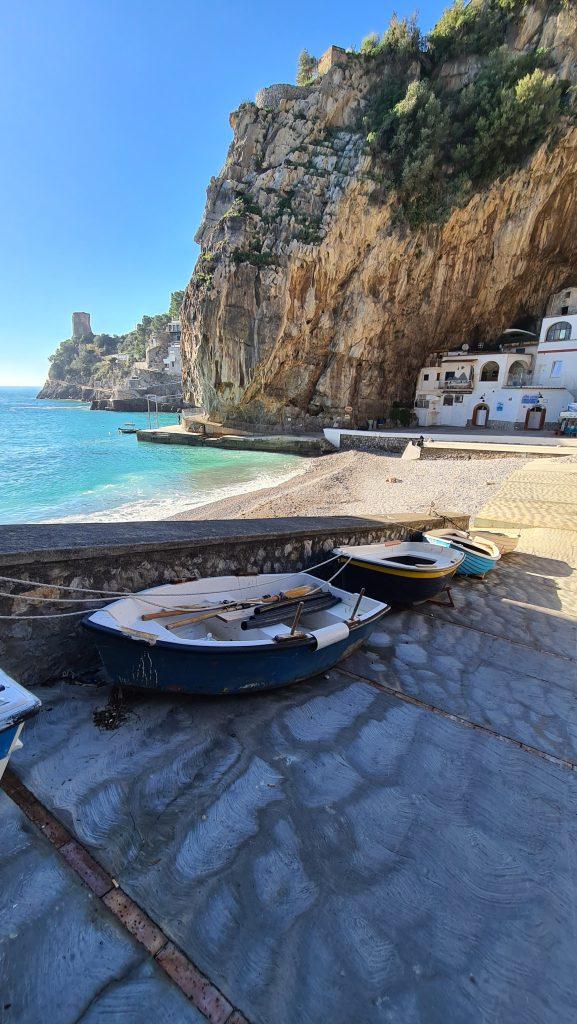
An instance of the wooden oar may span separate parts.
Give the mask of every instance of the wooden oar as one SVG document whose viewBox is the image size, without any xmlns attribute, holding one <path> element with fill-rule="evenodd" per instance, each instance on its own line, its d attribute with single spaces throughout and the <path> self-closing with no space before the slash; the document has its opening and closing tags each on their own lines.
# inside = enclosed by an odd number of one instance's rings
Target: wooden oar
<svg viewBox="0 0 577 1024">
<path fill-rule="evenodd" d="M 223 602 L 217 605 L 180 606 L 171 609 L 167 608 L 162 608 L 155 612 L 145 613 L 140 617 L 142 621 L 146 621 L 194 612 L 208 612 L 231 611 L 237 609 L 275 602 L 285 598 L 294 598 L 308 594 L 316 588 L 309 586 L 303 586 L 284 592 L 286 593 L 251 600 Z"/>
<path fill-rule="evenodd" d="M 218 616 L 221 612 L 254 607 L 258 602 L 259 606 L 264 604 L 269 605 L 274 604 L 282 599 L 288 599 L 285 604 L 291 604 L 290 594 L 293 602 L 303 597 L 312 591 L 316 591 L 317 587 L 311 587 L 305 586 L 290 590 L 281 595 L 276 595 L 256 601 L 243 603 L 239 602 L 237 605 L 231 604 L 213 608 L 199 615 L 191 616 L 184 618 L 180 618 L 178 622 L 171 623 L 166 626 L 167 629 L 172 631 L 181 627 L 203 621 L 210 618 Z"/>
<path fill-rule="evenodd" d="M 186 614 L 192 612 L 200 612 L 208 610 L 210 608 L 214 610 L 223 610 L 227 608 L 233 609 L 238 606 L 232 602 L 215 606 L 200 605 L 192 606 L 178 606 L 171 609 L 167 608 L 162 608 L 155 612 L 146 613 L 141 616 L 141 621 L 147 621 L 170 617 L 175 615 Z"/>
</svg>

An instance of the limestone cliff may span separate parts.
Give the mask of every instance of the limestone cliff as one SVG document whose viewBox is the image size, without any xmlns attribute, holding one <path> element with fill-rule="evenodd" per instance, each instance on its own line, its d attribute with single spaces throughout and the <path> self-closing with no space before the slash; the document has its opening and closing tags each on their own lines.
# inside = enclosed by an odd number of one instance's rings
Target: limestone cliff
<svg viewBox="0 0 577 1024">
<path fill-rule="evenodd" d="M 328 424 L 356 424 L 385 415 L 394 401 L 411 403 L 417 371 L 431 351 L 491 337 L 522 316 L 542 314 L 547 296 L 577 278 L 577 130 L 567 113 L 560 117 L 554 131 L 515 171 L 478 190 L 444 219 L 412 229 L 400 214 L 395 191 L 381 189 L 361 125 L 383 75 L 383 66 L 352 53 L 309 87 L 277 86 L 262 91 L 254 104 L 244 104 L 230 117 L 234 135 L 223 170 L 209 185 L 204 219 L 197 236 L 202 251 L 181 310 L 185 396 L 231 422 L 318 428 Z M 574 10 L 531 5 L 508 31 L 506 44 L 511 54 L 548 48 L 554 75 L 577 83 L 577 26 Z M 435 72 L 447 90 L 462 89 L 484 63 L 472 56 L 447 62 Z M 408 79 L 422 75 L 422 62 L 407 70 Z"/>
</svg>

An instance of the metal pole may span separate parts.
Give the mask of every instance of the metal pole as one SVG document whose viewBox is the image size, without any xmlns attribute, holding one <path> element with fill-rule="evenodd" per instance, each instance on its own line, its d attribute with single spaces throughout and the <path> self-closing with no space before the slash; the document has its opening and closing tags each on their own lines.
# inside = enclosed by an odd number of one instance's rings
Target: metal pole
<svg viewBox="0 0 577 1024">
<path fill-rule="evenodd" d="M 351 615 L 349 622 L 353 622 L 355 619 L 361 602 L 365 594 L 365 588 L 362 588 L 359 594 Z"/>
<path fill-rule="evenodd" d="M 297 608 L 296 614 L 292 624 L 289 636 L 294 636 L 304 607 L 304 603 L 300 602 Z"/>
</svg>

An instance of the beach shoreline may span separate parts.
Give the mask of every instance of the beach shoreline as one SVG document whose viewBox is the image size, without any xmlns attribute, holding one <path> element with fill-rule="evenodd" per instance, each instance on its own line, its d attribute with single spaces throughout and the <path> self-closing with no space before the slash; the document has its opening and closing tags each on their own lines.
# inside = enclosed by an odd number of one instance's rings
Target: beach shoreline
<svg viewBox="0 0 577 1024">
<path fill-rule="evenodd" d="M 339 452 L 308 460 L 303 470 L 276 485 L 226 497 L 171 516 L 170 520 L 239 519 L 332 515 L 371 516 L 393 516 L 397 514 L 429 513 L 433 505 L 439 511 L 474 515 L 487 501 L 492 489 L 498 487 L 521 463 L 520 457 L 476 460 L 426 460 L 408 461 L 396 456 L 348 451 Z"/>
</svg>

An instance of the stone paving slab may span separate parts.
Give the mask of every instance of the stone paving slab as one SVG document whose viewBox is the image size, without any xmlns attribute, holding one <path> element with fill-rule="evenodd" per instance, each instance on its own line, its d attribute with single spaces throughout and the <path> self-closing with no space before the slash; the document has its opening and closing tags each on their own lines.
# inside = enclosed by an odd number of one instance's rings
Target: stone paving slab
<svg viewBox="0 0 577 1024">
<path fill-rule="evenodd" d="M 544 651 L 566 659 L 575 659 L 577 647 L 577 595 L 574 588 L 559 585 L 558 581 L 538 576 L 537 572 L 517 572 L 504 566 L 502 570 L 498 568 L 484 580 L 472 580 L 454 585 L 455 608 L 426 606 L 416 614 L 435 615 L 438 621 L 453 622 L 468 628 L 528 646 L 536 651 Z M 383 625 L 384 630 L 388 629 L 397 616 L 389 616 Z M 511 649 L 510 659 L 515 659 L 516 646 Z M 466 646 L 461 652 L 461 657 L 466 661 Z"/>
<path fill-rule="evenodd" d="M 522 527 L 541 526 L 547 522 L 552 529 L 566 529 L 577 530 L 577 515 L 574 502 L 549 502 L 542 500 L 521 499 L 518 495 L 502 496 L 498 501 L 487 504 L 476 517 L 476 522 L 480 527 L 492 524 L 505 528 L 511 526 Z"/>
<path fill-rule="evenodd" d="M 541 531 L 522 532 L 517 552 L 504 558 L 485 580 L 456 580 L 453 587 L 454 608 L 428 604 L 417 610 L 388 615 L 366 645 L 347 662 L 347 668 L 416 699 L 556 756 L 577 763 L 577 588 L 574 568 L 575 547 L 572 533 L 548 531 L 548 541 L 545 545 Z"/>
<path fill-rule="evenodd" d="M 63 686 L 41 692 L 46 711 L 27 727 L 24 746 L 13 767 L 143 907 L 254 1024 L 376 1024 L 399 1020 L 406 1024 L 574 1024 L 577 995 L 575 952 L 577 940 L 577 774 L 489 736 L 381 693 L 337 671 L 328 678 L 275 693 L 220 700 L 136 699 L 133 712 L 117 732 L 99 733 L 91 716 L 105 696 L 98 688 Z"/>
<path fill-rule="evenodd" d="M 479 512 L 475 518 L 477 526 L 488 525 L 514 527 L 544 527 L 555 530 L 577 531 L 577 459 L 540 459 L 524 465 L 512 474 Z"/>
<path fill-rule="evenodd" d="M 385 685 L 391 689 L 550 754 L 577 764 L 577 663 L 504 641 L 431 616 L 408 617 L 409 612 L 389 620 L 373 637 L 369 646 L 355 653 L 347 663 L 347 669 Z"/>
<path fill-rule="evenodd" d="M 175 1024 L 206 1024 L 203 1018 L 150 960 L 143 949 L 131 940 L 91 893 L 81 885 L 56 852 L 5 794 L 0 792 L 0 1024 L 38 1024 L 43 1020 L 55 1024 L 102 1024 L 118 1020 L 125 1024 Z"/>
</svg>

